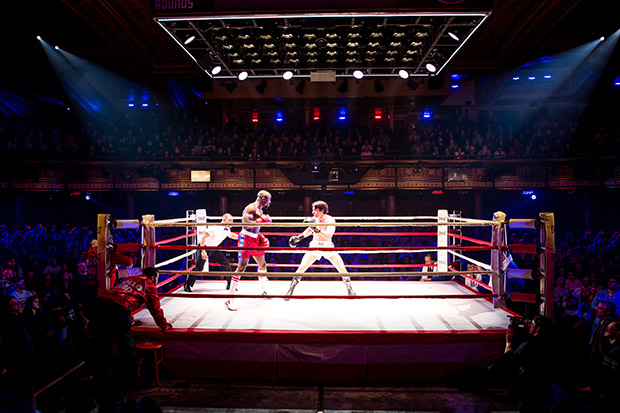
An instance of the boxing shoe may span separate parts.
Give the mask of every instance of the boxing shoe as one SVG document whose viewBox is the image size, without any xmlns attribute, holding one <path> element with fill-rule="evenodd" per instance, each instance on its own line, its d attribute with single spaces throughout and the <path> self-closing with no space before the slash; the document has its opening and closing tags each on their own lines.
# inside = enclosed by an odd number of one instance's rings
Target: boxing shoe
<svg viewBox="0 0 620 413">
<path fill-rule="evenodd" d="M 344 281 L 345 284 L 347 288 L 347 292 L 349 296 L 356 296 L 356 294 L 353 289 L 350 281 Z"/>
<path fill-rule="evenodd" d="M 235 306 L 233 301 L 231 300 L 227 300 L 225 303 L 226 308 L 230 311 L 237 311 L 237 307 Z"/>
<path fill-rule="evenodd" d="M 188 283 L 186 281 L 183 285 L 183 288 L 185 292 L 192 292 L 192 290 Z"/>
<path fill-rule="evenodd" d="M 288 296 L 292 295 L 296 286 L 299 284 L 299 280 L 297 279 L 293 279 L 289 288 L 289 289 L 286 294 Z M 285 301 L 287 301 L 290 299 L 288 298 L 284 298 Z"/>
</svg>

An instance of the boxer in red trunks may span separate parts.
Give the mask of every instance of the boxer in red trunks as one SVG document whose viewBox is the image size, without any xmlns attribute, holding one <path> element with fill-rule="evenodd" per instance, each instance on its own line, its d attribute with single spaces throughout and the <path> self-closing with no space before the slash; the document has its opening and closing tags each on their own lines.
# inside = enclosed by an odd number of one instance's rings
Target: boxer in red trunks
<svg viewBox="0 0 620 413">
<path fill-rule="evenodd" d="M 256 201 L 246 206 L 242 215 L 242 223 L 267 223 L 272 221 L 269 215 L 264 213 L 263 209 L 269 207 L 271 200 L 271 195 L 268 191 L 262 190 L 258 192 Z M 263 274 L 267 272 L 264 250 L 241 250 L 239 256 L 239 264 L 235 272 L 239 274 L 233 275 L 230 290 L 233 295 L 240 280 L 240 273 L 245 271 L 249 262 L 250 257 L 254 257 L 254 259 L 258 265 L 258 272 Z M 269 241 L 260 233 L 260 226 L 244 226 L 239 234 L 238 247 L 251 247 L 264 248 L 269 247 Z M 266 286 L 268 280 L 265 275 L 259 275 L 260 287 L 263 295 L 267 295 Z M 236 311 L 233 297 L 225 303 L 227 308 L 231 311 Z"/>
</svg>

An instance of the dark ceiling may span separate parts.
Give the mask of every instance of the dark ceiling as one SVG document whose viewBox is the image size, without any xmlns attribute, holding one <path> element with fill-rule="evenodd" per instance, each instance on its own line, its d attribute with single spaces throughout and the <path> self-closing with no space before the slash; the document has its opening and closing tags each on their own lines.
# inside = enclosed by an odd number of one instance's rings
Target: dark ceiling
<svg viewBox="0 0 620 413">
<path fill-rule="evenodd" d="M 389 9 L 389 15 L 358 17 L 356 10 L 348 10 L 346 16 L 285 19 L 276 15 L 269 21 L 259 21 L 241 13 L 226 22 L 219 19 L 157 23 L 148 0 L 41 0 L 32 2 L 7 2 L 0 18 L 0 33 L 3 45 L 3 61 L 0 78 L 4 83 L 19 82 L 45 83 L 54 75 L 35 37 L 39 35 L 62 48 L 83 58 L 120 72 L 130 74 L 147 82 L 165 78 L 194 78 L 207 76 L 197 62 L 201 62 L 208 69 L 213 62 L 224 64 L 223 76 L 237 75 L 241 69 L 248 68 L 251 75 L 279 76 L 284 69 L 293 69 L 296 75 L 309 75 L 313 69 L 337 69 L 339 74 L 351 75 L 351 68 L 363 68 L 367 75 L 394 75 L 404 66 L 412 74 L 428 74 L 424 69 L 427 59 L 440 57 L 445 62 L 455 53 L 449 64 L 450 69 L 477 75 L 512 69 L 544 55 L 561 52 L 617 30 L 617 20 L 612 10 L 614 2 L 597 2 L 596 6 L 584 0 L 522 0 L 500 1 L 470 0 L 477 4 L 492 3 L 490 15 L 467 40 L 483 16 L 460 16 L 451 9 L 450 13 L 436 16 L 398 15 Z M 186 46 L 189 52 L 183 51 L 183 42 L 176 41 L 170 33 L 182 40 L 194 32 L 198 38 Z M 426 3 L 463 3 L 468 0 L 430 0 Z M 310 44 L 318 39 L 323 48 L 315 55 Z M 260 1 L 258 7 L 280 2 Z M 449 37 L 448 32 L 456 32 L 459 41 Z M 386 2 L 376 1 L 379 10 Z M 230 1 L 231 4 L 250 3 Z"/>
</svg>

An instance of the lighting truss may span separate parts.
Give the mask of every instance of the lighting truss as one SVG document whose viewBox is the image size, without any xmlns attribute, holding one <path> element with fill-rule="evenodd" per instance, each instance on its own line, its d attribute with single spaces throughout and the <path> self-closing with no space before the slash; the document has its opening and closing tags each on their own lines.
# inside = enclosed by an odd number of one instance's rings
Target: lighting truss
<svg viewBox="0 0 620 413">
<path fill-rule="evenodd" d="M 318 71 L 333 71 L 337 77 L 352 77 L 354 71 L 359 70 L 367 77 L 398 77 L 401 70 L 406 70 L 410 76 L 431 76 L 439 74 L 490 15 L 490 11 L 462 12 L 452 11 L 425 13 L 421 12 L 389 13 L 323 13 L 224 15 L 165 17 L 155 17 L 156 21 L 195 62 L 200 68 L 215 79 L 233 79 L 246 70 L 251 78 L 277 78 L 287 71 L 293 72 L 295 77 L 310 78 L 310 73 Z M 438 69 L 431 74 L 426 68 L 430 62 Z M 216 76 L 211 72 L 216 65 L 223 69 Z M 194 40 L 185 44 L 192 35 Z"/>
</svg>

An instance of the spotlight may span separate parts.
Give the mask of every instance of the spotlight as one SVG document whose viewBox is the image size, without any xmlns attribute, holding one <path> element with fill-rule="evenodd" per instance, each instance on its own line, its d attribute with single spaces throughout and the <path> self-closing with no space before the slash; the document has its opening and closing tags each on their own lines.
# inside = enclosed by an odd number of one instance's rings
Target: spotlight
<svg viewBox="0 0 620 413">
<path fill-rule="evenodd" d="M 428 71 L 432 73 L 435 73 L 437 70 L 436 66 L 432 63 L 428 62 L 430 63 L 425 64 L 427 65 L 425 66 Z"/>
<path fill-rule="evenodd" d="M 220 73 L 222 69 L 222 67 L 218 65 L 216 66 L 214 66 L 211 72 L 212 75 L 216 75 Z"/>
<path fill-rule="evenodd" d="M 293 78 L 293 72 L 291 71 L 285 71 L 282 76 L 284 80 L 289 80 Z"/>
<path fill-rule="evenodd" d="M 261 95 L 265 93 L 264 92 L 267 86 L 267 81 L 265 80 L 263 80 L 260 84 L 256 86 L 256 89 Z"/>
<path fill-rule="evenodd" d="M 85 197 L 86 200 L 89 201 L 91 200 L 91 197 L 88 193 Z"/>
<path fill-rule="evenodd" d="M 299 83 L 297 87 L 295 89 L 297 93 L 302 94 L 303 94 L 305 86 L 305 79 L 302 79 Z"/>
<path fill-rule="evenodd" d="M 348 84 L 347 79 L 344 79 L 341 85 L 338 89 L 339 92 L 342 93 L 346 93 L 348 90 Z"/>
<path fill-rule="evenodd" d="M 458 42 L 460 40 L 458 36 L 452 32 L 448 32 L 448 35 L 454 40 Z"/>
<path fill-rule="evenodd" d="M 238 74 L 238 79 L 241 81 L 243 81 L 247 79 L 248 77 L 248 73 L 247 71 L 243 71 Z"/>
<path fill-rule="evenodd" d="M 409 72 L 403 69 L 400 69 L 398 73 L 400 78 L 404 79 L 408 79 L 410 75 L 409 76 Z"/>
<path fill-rule="evenodd" d="M 59 47 L 58 46 L 54 46 L 54 48 L 55 50 L 59 50 Z"/>
<path fill-rule="evenodd" d="M 538 197 L 534 194 L 532 194 L 531 197 L 532 200 L 536 200 L 537 198 Z"/>
<path fill-rule="evenodd" d="M 37 40 L 41 40 L 42 39 L 41 36 L 37 36 L 37 38 L 36 36 Z"/>
<path fill-rule="evenodd" d="M 355 70 L 353 73 L 353 77 L 358 80 L 362 79 L 364 77 L 364 73 L 360 70 Z"/>
<path fill-rule="evenodd" d="M 193 35 L 189 36 L 184 42 L 184 45 L 188 45 L 189 44 L 193 41 L 195 40 L 195 35 Z"/>
</svg>

